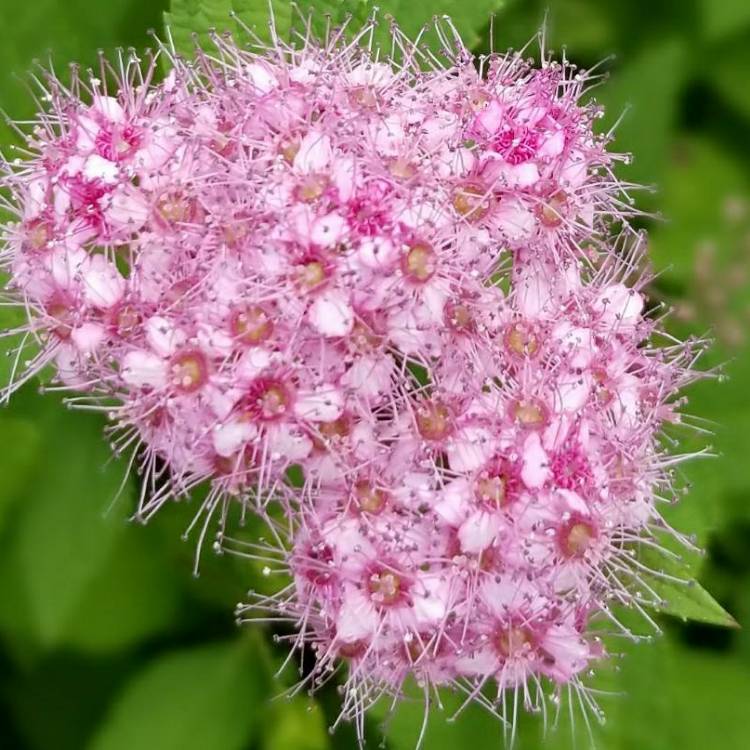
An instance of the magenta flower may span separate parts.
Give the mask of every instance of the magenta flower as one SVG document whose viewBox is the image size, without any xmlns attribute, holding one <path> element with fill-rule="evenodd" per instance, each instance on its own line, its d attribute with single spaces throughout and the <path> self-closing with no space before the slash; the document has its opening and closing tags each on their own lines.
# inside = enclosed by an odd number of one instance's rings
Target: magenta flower
<svg viewBox="0 0 750 750">
<path fill-rule="evenodd" d="M 538 69 L 511 53 L 474 61 L 465 49 L 450 50 L 447 66 L 424 65 L 420 52 L 396 32 L 403 55 L 398 66 L 375 62 L 361 45 L 330 42 L 247 51 L 217 37 L 215 57 L 199 52 L 194 66 L 177 59 L 164 83 L 152 81 L 155 65 L 126 57 L 101 80 L 45 81 L 47 108 L 27 137 L 26 158 L 2 165 L 15 220 L 5 227 L 9 292 L 28 312 L 17 372 L 5 395 L 50 365 L 73 405 L 107 413 L 116 450 L 143 472 L 140 518 L 205 481 L 212 486 L 201 510 L 202 540 L 216 515 L 220 547 L 272 561 L 291 573 L 291 585 L 274 597 L 258 597 L 241 612 L 286 617 L 298 628 L 294 643 L 313 647 L 318 661 L 307 678 L 316 687 L 339 664 L 345 665 L 343 717 L 356 720 L 383 694 L 398 695 L 409 676 L 423 686 L 450 685 L 512 723 L 519 700 L 529 710 L 545 710 L 545 691 L 577 691 L 586 710 L 598 710 L 581 676 L 606 653 L 597 635 L 603 622 L 630 635 L 609 608 L 614 602 L 637 608 L 659 599 L 640 575 L 633 547 L 663 525 L 658 505 L 673 494 L 670 467 L 681 458 L 665 454 L 661 428 L 679 420 L 677 391 L 692 379 L 696 347 L 666 338 L 645 304 L 642 239 L 626 222 L 633 209 L 611 169 L 618 158 L 592 127 L 601 111 L 581 100 L 588 76 L 544 57 Z M 274 542 L 237 542 L 224 532 L 234 508 L 257 510 L 269 522 Z M 291 467 L 301 470 L 302 487 L 288 481 Z"/>
</svg>

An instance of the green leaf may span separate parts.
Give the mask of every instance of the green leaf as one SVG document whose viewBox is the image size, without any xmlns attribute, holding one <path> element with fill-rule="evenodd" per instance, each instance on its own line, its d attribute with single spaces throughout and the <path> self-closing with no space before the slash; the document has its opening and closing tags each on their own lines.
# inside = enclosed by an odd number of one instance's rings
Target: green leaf
<svg viewBox="0 0 750 750">
<path fill-rule="evenodd" d="M 124 524 L 121 514 L 105 518 L 106 508 L 115 498 L 122 482 L 122 467 L 107 463 L 110 457 L 108 447 L 102 435 L 102 421 L 85 413 L 72 414 L 53 399 L 36 399 L 34 406 L 45 437 L 40 453 L 40 469 L 27 487 L 27 506 L 17 531 L 19 562 L 38 638 L 43 645 L 51 646 L 59 642 L 86 589 L 108 557 Z M 132 486 L 127 482 L 125 503 Z"/>
<path fill-rule="evenodd" d="M 750 480 L 745 472 L 735 470 L 745 459 L 750 432 L 750 410 L 746 392 L 750 377 L 747 326 L 750 292 L 745 275 L 748 261 L 747 236 L 750 226 L 750 185 L 744 165 L 726 148 L 709 140 L 695 138 L 680 140 L 672 150 L 659 202 L 666 219 L 652 230 L 649 247 L 656 270 L 663 274 L 652 288 L 652 296 L 675 308 L 670 330 L 681 338 L 708 333 L 716 339 L 713 349 L 699 365 L 703 370 L 721 364 L 728 377 L 722 383 L 710 378 L 689 388 L 687 413 L 709 420 L 713 435 L 694 435 L 686 429 L 679 435 L 684 451 L 696 450 L 711 442 L 717 458 L 689 462 L 684 469 L 692 487 L 688 497 L 670 510 L 670 519 L 677 527 L 699 533 L 739 517 L 750 518 L 750 506 L 746 501 Z"/>
<path fill-rule="evenodd" d="M 468 4 L 455 0 L 386 0 L 376 3 L 365 0 L 299 0 L 296 11 L 285 0 L 272 0 L 275 29 L 279 37 L 287 38 L 292 28 L 304 29 L 306 18 L 310 17 L 313 33 L 322 38 L 329 23 L 334 27 L 342 24 L 351 16 L 350 32 L 356 32 L 377 7 L 379 21 L 373 37 L 375 47 L 380 47 L 383 53 L 389 54 L 391 50 L 390 16 L 395 19 L 407 35 L 413 37 L 436 16 L 447 15 L 452 18 L 467 48 L 476 46 L 489 22 L 490 14 L 502 8 L 503 0 L 481 0 Z M 234 26 L 230 16 L 231 11 L 263 41 L 270 40 L 268 3 L 263 0 L 172 0 L 170 12 L 164 15 L 177 51 L 186 56 L 191 56 L 194 46 L 194 33 L 202 45 L 207 45 L 209 29 L 232 30 Z M 435 50 L 440 48 L 438 36 L 428 34 L 424 41 Z"/>
<path fill-rule="evenodd" d="M 158 657 L 133 678 L 113 704 L 100 729 L 89 746 L 90 750 L 133 750 L 137 748 L 161 750 L 241 750 L 251 742 L 264 711 L 263 700 L 263 680 L 258 665 L 257 649 L 246 641 L 193 648 Z"/>
<path fill-rule="evenodd" d="M 703 23 L 702 30 L 705 37 L 711 40 L 719 39 L 733 34 L 750 25 L 750 4 L 745 0 L 701 0 Z"/>
<path fill-rule="evenodd" d="M 378 9 L 377 17 L 379 21 L 374 34 L 374 48 L 380 47 L 382 54 L 390 55 L 392 47 L 390 25 L 390 17 L 394 19 L 402 31 L 413 41 L 426 25 L 428 30 L 421 40 L 421 44 L 430 48 L 440 59 L 442 52 L 442 46 L 439 38 L 429 26 L 435 17 L 448 16 L 456 28 L 467 48 L 472 49 L 480 43 L 487 28 L 492 14 L 497 13 L 504 5 L 504 0 L 476 0 L 470 4 L 459 0 L 386 0 L 382 2 L 373 2 L 361 1 L 357 4 L 351 4 L 345 7 L 350 10 L 356 5 L 353 22 L 351 28 L 354 32 L 371 14 L 374 8 Z M 314 9 L 322 9 L 331 3 L 311 0 L 308 5 Z M 336 20 L 340 23 L 344 18 L 340 13 Z M 450 40 L 451 35 L 448 31 L 446 35 Z"/>
<path fill-rule="evenodd" d="M 27 388 L 12 401 L 11 413 L 33 423 L 40 436 L 22 488 L 18 490 L 8 549 L 4 551 L 0 567 L 6 596 L 0 598 L 0 628 L 18 651 L 33 657 L 34 650 L 46 650 L 65 645 L 89 651 L 116 650 L 169 627 L 177 615 L 179 599 L 173 571 L 153 544 L 147 544 L 143 529 L 130 526 L 125 517 L 132 508 L 132 482 L 123 482 L 124 467 L 113 463 L 102 432 L 103 422 L 91 414 L 69 412 L 56 398 L 41 398 Z M 122 486 L 119 503 L 107 511 Z"/>
<path fill-rule="evenodd" d="M 169 12 L 165 14 L 165 22 L 168 28 L 171 39 L 177 52 L 187 57 L 191 56 L 197 41 L 200 46 L 209 47 L 210 43 L 208 35 L 210 30 L 214 29 L 220 32 L 231 29 L 233 25 L 231 17 L 232 5 L 231 0 L 172 0 Z"/>
<path fill-rule="evenodd" d="M 275 701 L 263 722 L 264 734 L 262 746 L 264 750 L 327 750 L 330 745 L 330 739 L 326 729 L 324 717 L 318 704 L 309 699 L 295 698 L 285 701 Z"/>
<path fill-rule="evenodd" d="M 211 50 L 212 45 L 208 32 L 214 30 L 218 32 L 231 31 L 237 33 L 243 24 L 247 27 L 263 42 L 271 42 L 269 4 L 268 0 L 172 0 L 169 12 L 164 14 L 164 20 L 170 37 L 177 52 L 187 58 L 191 57 L 194 51 L 196 42 L 205 49 Z M 281 38 L 288 38 L 294 12 L 291 4 L 283 0 L 271 0 L 270 4 L 273 11 L 273 24 L 277 35 Z M 242 24 L 238 25 L 234 20 L 233 13 Z M 300 6 L 304 7 L 305 3 L 301 1 Z"/>
<path fill-rule="evenodd" d="M 747 71 L 750 66 L 750 39 L 746 33 L 718 50 L 711 57 L 710 75 L 710 82 L 717 89 L 724 99 L 730 105 L 746 118 L 750 118 L 750 86 L 748 86 Z"/>
<path fill-rule="evenodd" d="M 669 638 L 659 638 L 653 643 L 639 643 L 617 649 L 625 652 L 618 662 L 617 671 L 610 669 L 600 670 L 595 680 L 585 680 L 597 690 L 606 691 L 594 695 L 604 712 L 605 722 L 599 723 L 590 715 L 588 721 L 592 737 L 581 714 L 581 704 L 574 700 L 573 710 L 569 711 L 566 698 L 557 724 L 541 742 L 538 738 L 540 727 L 527 734 L 522 726 L 520 750 L 670 750 L 704 750 L 716 748 L 723 750 L 747 750 L 746 703 L 750 688 L 750 670 L 746 661 L 706 650 L 690 649 L 671 642 Z"/>
<path fill-rule="evenodd" d="M 17 333 L 10 333 L 24 328 L 27 322 L 27 315 L 23 306 L 0 306 L 0 388 L 4 388 L 12 383 L 17 383 L 24 370 L 23 363 L 34 358 L 39 348 L 36 339 L 25 337 L 23 332 Z M 0 276 L 0 284 L 5 285 L 7 281 L 7 274 L 3 272 Z M 0 222 L 13 221 L 13 217 L 0 215 Z"/>
<path fill-rule="evenodd" d="M 263 41 L 271 41 L 271 36 L 269 30 L 270 17 L 268 0 L 232 0 L 232 7 L 240 21 L 248 27 Z M 289 0 L 272 0 L 271 5 L 273 12 L 273 23 L 277 35 L 283 39 L 288 37 L 295 13 Z M 305 3 L 301 2 L 299 6 L 304 7 Z"/>
<path fill-rule="evenodd" d="M 10 417 L 3 415 L 0 419 L 0 434 L 3 440 L 3 448 L 0 452 L 0 529 L 11 507 L 19 497 L 33 467 L 41 437 L 37 428 L 31 421 Z"/>
<path fill-rule="evenodd" d="M 65 645 L 85 651 L 98 653 L 118 651 L 144 639 L 169 630 L 177 623 L 182 603 L 181 586 L 182 579 L 191 575 L 190 565 L 180 569 L 170 565 L 162 550 L 155 546 L 157 539 L 144 528 L 134 525 L 128 527 L 119 535 L 106 560 L 96 571 L 83 592 L 73 615 L 67 622 L 63 636 Z"/>
<path fill-rule="evenodd" d="M 596 90 L 596 98 L 606 106 L 606 126 L 611 128 L 620 116 L 624 115 L 616 130 L 613 150 L 633 154 L 633 165 L 618 170 L 622 178 L 643 184 L 658 184 L 665 165 L 671 134 L 677 115 L 678 96 L 685 82 L 686 56 L 684 42 L 680 39 L 668 39 L 646 49 L 634 58 L 628 58 L 622 68 L 614 73 L 607 85 Z M 638 203 L 644 203 L 642 195 Z"/>
<path fill-rule="evenodd" d="M 97 49 L 103 49 L 110 52 L 117 46 L 140 48 L 148 44 L 147 30 L 158 25 L 167 0 L 108 0 L 106 7 L 92 6 L 90 0 L 36 0 L 26 3 L 0 3 L 0 28 L 6 30 L 0 50 L 0 106 L 12 117 L 20 119 L 34 111 L 35 105 L 27 90 L 14 77 L 24 75 L 30 68 L 35 57 L 47 60 L 51 54 L 59 74 L 65 79 L 67 64 L 75 60 L 84 68 L 95 63 Z M 4 124 L 0 122 L 0 142 L 10 142 L 10 134 Z"/>
<path fill-rule="evenodd" d="M 425 24 L 429 23 L 434 16 L 446 15 L 451 18 L 462 38 L 464 45 L 470 49 L 476 46 L 482 39 L 482 32 L 487 28 L 491 15 L 499 11 L 504 5 L 503 0 L 475 0 L 469 3 L 458 0 L 391 0 L 387 2 L 370 4 L 379 6 L 381 13 L 392 15 L 406 34 L 412 38 L 416 36 Z M 438 48 L 437 40 L 432 40 L 434 48 Z"/>
<path fill-rule="evenodd" d="M 657 552 L 650 548 L 643 547 L 639 552 L 639 561 L 652 572 L 638 571 L 638 578 L 645 583 L 650 591 L 645 593 L 646 597 L 652 596 L 651 591 L 662 600 L 657 607 L 661 612 L 686 620 L 690 620 L 712 625 L 730 627 L 740 627 L 736 621 L 693 577 L 691 572 L 681 559 Z"/>
<path fill-rule="evenodd" d="M 656 270 L 685 282 L 693 277 L 698 252 L 703 245 L 710 243 L 715 246 L 719 255 L 727 257 L 740 239 L 739 227 L 734 226 L 726 217 L 726 207 L 728 200 L 745 198 L 748 193 L 748 180 L 744 169 L 734 156 L 707 140 L 682 139 L 668 150 L 668 160 L 660 186 L 658 203 L 665 220 L 653 228 L 650 240 L 650 254 Z M 714 321 L 701 322 L 704 327 Z"/>
<path fill-rule="evenodd" d="M 448 691 L 441 691 L 439 706 L 434 695 L 430 696 L 429 712 L 424 737 L 420 746 L 432 750 L 453 750 L 461 748 L 503 747 L 503 726 L 499 719 L 472 701 L 463 709 L 464 697 Z M 425 717 L 424 693 L 412 685 L 407 691 L 407 698 L 396 704 L 395 711 L 391 714 L 391 699 L 383 698 L 372 710 L 374 717 L 383 720 L 382 730 L 391 750 L 413 750 L 417 743 Z"/>
<path fill-rule="evenodd" d="M 750 670 L 745 665 L 709 652 L 682 648 L 665 639 L 651 647 L 643 643 L 627 655 L 623 667 L 624 675 L 621 683 L 626 692 L 620 706 L 611 706 L 612 713 L 619 709 L 622 713 L 615 719 L 621 739 L 616 745 L 624 750 L 632 748 L 679 748 L 683 750 L 704 750 L 715 747 L 725 750 L 741 750 L 747 747 L 747 731 L 743 708 L 750 690 Z"/>
<path fill-rule="evenodd" d="M 83 659 L 78 655 L 67 652 L 53 655 L 30 670 L 4 675 L 5 691 L 9 713 L 13 715 L 14 724 L 25 741 L 22 747 L 26 750 L 81 750 L 86 744 L 123 680 L 133 673 L 132 656 L 100 659 Z M 39 708 L 44 705 L 44 721 L 39 721 Z"/>
</svg>

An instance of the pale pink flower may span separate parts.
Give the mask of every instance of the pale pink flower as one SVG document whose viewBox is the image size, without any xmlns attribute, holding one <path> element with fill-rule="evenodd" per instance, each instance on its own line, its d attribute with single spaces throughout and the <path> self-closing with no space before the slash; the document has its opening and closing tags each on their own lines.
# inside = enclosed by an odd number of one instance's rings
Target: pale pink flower
<svg viewBox="0 0 750 750">
<path fill-rule="evenodd" d="M 296 627 L 295 646 L 311 645 L 318 659 L 308 676 L 313 688 L 345 663 L 342 717 L 353 719 L 362 740 L 363 712 L 382 695 L 397 696 L 410 676 L 423 686 L 453 686 L 511 723 L 508 705 L 543 711 L 549 695 L 578 694 L 580 705 L 596 706 L 583 677 L 604 654 L 595 630 L 616 602 L 642 609 L 645 588 L 629 549 L 662 525 L 658 502 L 674 494 L 670 467 L 684 457 L 666 456 L 660 429 L 679 418 L 678 390 L 690 381 L 700 343 L 658 345 L 660 326 L 647 309 L 642 239 L 627 223 L 631 211 L 611 168 L 619 158 L 593 127 L 600 110 L 584 100 L 590 77 L 546 56 L 538 69 L 518 54 L 492 54 L 478 62 L 456 41 L 443 66 L 422 67 L 410 41 L 394 29 L 401 65 L 378 62 L 367 46 L 368 24 L 354 43 L 306 41 L 298 50 L 275 38 L 270 48 L 246 49 L 217 36 L 218 56 L 198 51 L 190 66 L 164 49 L 174 69 L 161 84 L 152 81 L 157 63 L 122 54 L 106 85 L 75 72 L 68 87 L 50 75 L 41 83 L 48 106 L 27 138 L 25 160 L 1 163 L 0 184 L 15 215 L 3 228 L 7 294 L 28 313 L 7 394 L 50 366 L 73 404 L 106 413 L 112 446 L 144 471 L 137 515 L 142 519 L 206 481 L 209 489 L 197 516 L 200 542 L 218 518 L 218 545 L 291 573 L 290 584 L 275 596 L 258 596 L 242 613 L 288 619 Z M 233 541 L 229 527 L 235 511 L 256 511 L 271 525 L 270 541 Z"/>
</svg>

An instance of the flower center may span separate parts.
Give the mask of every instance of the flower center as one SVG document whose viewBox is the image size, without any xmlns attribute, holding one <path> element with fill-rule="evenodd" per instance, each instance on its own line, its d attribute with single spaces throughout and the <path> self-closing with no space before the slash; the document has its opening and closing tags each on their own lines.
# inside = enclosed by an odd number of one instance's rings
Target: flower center
<svg viewBox="0 0 750 750">
<path fill-rule="evenodd" d="M 592 542 L 596 536 L 595 528 L 589 522 L 579 519 L 570 522 L 562 528 L 558 537 L 561 551 L 566 557 L 573 558 L 581 558 L 590 547 Z"/>
<path fill-rule="evenodd" d="M 480 185 L 472 183 L 468 183 L 456 187 L 453 193 L 452 203 L 455 210 L 464 218 L 470 221 L 479 221 L 486 216 L 490 208 L 490 203 L 485 189 Z"/>
<path fill-rule="evenodd" d="M 348 414 L 342 414 L 338 419 L 317 424 L 317 432 L 311 437 L 316 448 L 320 450 L 325 450 L 333 444 L 341 443 L 351 433 L 351 422 Z"/>
<path fill-rule="evenodd" d="M 462 303 L 449 302 L 446 306 L 445 313 L 446 324 L 457 333 L 471 333 L 475 328 L 475 321 L 470 307 Z"/>
<path fill-rule="evenodd" d="M 370 327 L 357 319 L 354 324 L 352 331 L 350 335 L 350 340 L 355 348 L 361 352 L 369 352 L 378 348 L 381 344 L 384 337 L 378 334 Z"/>
<path fill-rule="evenodd" d="M 369 109 L 375 108 L 378 103 L 377 93 L 369 86 L 358 86 L 350 90 L 350 98 L 353 103 Z"/>
<path fill-rule="evenodd" d="M 395 604 L 402 596 L 404 592 L 404 582 L 400 575 L 391 570 L 383 569 L 371 574 L 368 581 L 368 587 L 372 600 L 378 604 L 386 606 Z"/>
<path fill-rule="evenodd" d="M 524 322 L 517 322 L 509 326 L 505 334 L 505 345 L 510 352 L 520 357 L 527 358 L 535 357 L 539 350 L 539 339 L 533 326 Z"/>
<path fill-rule="evenodd" d="M 343 658 L 354 659 L 361 657 L 367 651 L 367 643 L 363 640 L 358 640 L 354 641 L 341 643 L 338 647 L 338 655 Z"/>
<path fill-rule="evenodd" d="M 195 199 L 187 196 L 179 192 L 169 192 L 162 195 L 156 202 L 156 213 L 159 219 L 165 224 L 171 226 L 176 224 L 188 222 L 194 219 L 197 205 Z"/>
<path fill-rule="evenodd" d="M 555 484 L 561 488 L 573 490 L 591 481 L 592 477 L 591 468 L 585 455 L 577 448 L 571 447 L 555 455 L 551 463 L 551 468 Z"/>
<path fill-rule="evenodd" d="M 527 628 L 516 626 L 512 626 L 508 628 L 504 628 L 497 633 L 496 645 L 500 654 L 507 658 L 518 656 L 530 650 L 533 646 L 533 636 Z"/>
<path fill-rule="evenodd" d="M 286 140 L 281 142 L 279 146 L 279 153 L 288 164 L 292 164 L 300 148 L 300 142 L 297 138 L 293 140 Z"/>
<path fill-rule="evenodd" d="M 436 441 L 442 440 L 448 437 L 451 433 L 453 429 L 453 425 L 451 413 L 448 407 L 443 403 L 439 401 L 426 401 L 419 405 L 416 411 L 416 422 L 419 433 L 425 440 Z"/>
<path fill-rule="evenodd" d="M 281 419 L 288 411 L 291 405 L 292 395 L 287 387 L 280 380 L 268 378 L 262 378 L 254 381 L 251 385 L 245 401 L 246 405 L 245 412 L 249 418 L 269 422 Z"/>
<path fill-rule="evenodd" d="M 135 149 L 135 144 L 128 139 L 125 134 L 119 131 L 114 131 L 112 137 L 112 145 L 115 157 L 118 159 L 124 158 L 132 153 Z"/>
<path fill-rule="evenodd" d="M 595 386 L 595 395 L 598 403 L 602 406 L 606 406 L 611 403 L 614 397 L 613 391 L 607 387 L 609 380 L 606 370 L 602 368 L 593 368 L 591 371 Z"/>
<path fill-rule="evenodd" d="M 414 165 L 403 157 L 398 157 L 391 162 L 389 166 L 389 172 L 394 178 L 406 180 L 412 178 L 416 173 L 416 169 Z"/>
<path fill-rule="evenodd" d="M 47 246 L 51 236 L 50 228 L 46 221 L 38 219 L 29 223 L 26 230 L 26 244 L 31 250 L 36 251 L 42 250 Z"/>
<path fill-rule="evenodd" d="M 478 113 L 485 109 L 489 101 L 489 97 L 488 94 L 480 89 L 477 89 L 470 93 L 468 101 L 470 106 L 473 111 Z"/>
<path fill-rule="evenodd" d="M 213 464 L 215 472 L 220 476 L 231 476 L 237 471 L 237 456 L 221 456 L 217 454 L 213 458 Z"/>
<path fill-rule="evenodd" d="M 309 546 L 305 558 L 301 561 L 302 573 L 311 583 L 318 586 L 327 584 L 331 580 L 333 571 L 332 565 L 334 558 L 333 551 L 329 545 L 322 542 Z"/>
<path fill-rule="evenodd" d="M 48 316 L 56 321 L 56 325 L 52 328 L 52 332 L 59 338 L 63 340 L 69 339 L 74 320 L 73 313 L 69 306 L 62 302 L 53 302 L 47 306 L 46 311 Z"/>
<path fill-rule="evenodd" d="M 170 368 L 172 379 L 172 383 L 176 388 L 184 393 L 192 393 L 200 389 L 206 382 L 208 378 L 208 364 L 205 356 L 201 351 L 195 350 L 180 352 L 172 357 Z"/>
<path fill-rule="evenodd" d="M 505 477 L 501 475 L 487 475 L 479 478 L 475 484 L 475 495 L 477 500 L 493 509 L 500 509 L 506 502 L 506 488 L 507 482 Z"/>
<path fill-rule="evenodd" d="M 354 494 L 359 509 L 363 512 L 375 515 L 381 512 L 387 504 L 388 496 L 385 491 L 376 487 L 365 481 L 360 481 L 355 485 Z"/>
<path fill-rule="evenodd" d="M 119 162 L 132 155 L 139 147 L 141 139 L 138 130 L 131 126 L 115 126 L 111 129 L 103 128 L 97 135 L 95 141 L 96 149 L 99 155 L 111 161 Z"/>
<path fill-rule="evenodd" d="M 116 330 L 119 335 L 123 335 L 134 332 L 140 324 L 141 320 L 141 316 L 134 306 L 130 305 L 123 305 L 116 313 L 114 323 Z"/>
<path fill-rule="evenodd" d="M 237 248 L 250 234 L 250 226 L 247 219 L 240 217 L 234 217 L 223 227 L 223 237 L 227 245 L 233 248 Z"/>
<path fill-rule="evenodd" d="M 295 197 L 299 200 L 305 202 L 313 202 L 322 196 L 328 185 L 328 179 L 322 175 L 308 175 L 303 178 L 301 182 L 297 185 L 295 192 Z"/>
<path fill-rule="evenodd" d="M 303 287 L 310 290 L 320 286 L 327 278 L 327 270 L 323 261 L 319 259 L 312 259 L 298 265 L 297 268 L 296 278 L 299 284 Z"/>
<path fill-rule="evenodd" d="M 425 243 L 418 243 L 411 247 L 403 258 L 403 272 L 411 281 L 419 283 L 424 283 L 430 279 L 435 273 L 437 265 L 437 257 L 432 247 Z"/>
<path fill-rule="evenodd" d="M 222 156 L 229 156 L 234 149 L 236 142 L 232 137 L 232 127 L 230 123 L 223 121 L 218 124 L 217 129 L 210 141 L 209 148 L 213 151 Z"/>
<path fill-rule="evenodd" d="M 549 228 L 554 228 L 560 225 L 563 220 L 563 212 L 567 204 L 567 196 L 564 191 L 560 190 L 549 197 L 545 203 L 540 204 L 537 211 L 539 219 L 543 225 Z"/>
<path fill-rule="evenodd" d="M 543 427 L 547 420 L 547 409 L 541 402 L 535 399 L 520 399 L 515 401 L 511 405 L 510 414 L 513 420 L 522 426 L 531 429 Z"/>
<path fill-rule="evenodd" d="M 251 305 L 243 309 L 235 311 L 232 315 L 230 321 L 230 328 L 233 336 L 244 343 L 250 345 L 257 345 L 267 340 L 273 332 L 274 324 L 264 309 L 258 305 Z"/>
</svg>

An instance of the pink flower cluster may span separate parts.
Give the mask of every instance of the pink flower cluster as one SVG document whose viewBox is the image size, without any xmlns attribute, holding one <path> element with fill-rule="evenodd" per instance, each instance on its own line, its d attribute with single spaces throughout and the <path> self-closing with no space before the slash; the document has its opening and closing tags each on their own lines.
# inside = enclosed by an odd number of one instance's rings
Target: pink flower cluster
<svg viewBox="0 0 750 750">
<path fill-rule="evenodd" d="M 218 511 L 222 547 L 270 560 L 291 572 L 291 585 L 273 597 L 259 597 L 242 612 L 291 618 L 299 630 L 293 641 L 316 650 L 315 684 L 342 661 L 348 668 L 343 716 L 356 718 L 384 692 L 397 693 L 409 675 L 426 685 L 453 685 L 497 711 L 506 689 L 519 689 L 527 708 L 539 707 L 542 680 L 583 690 L 578 676 L 605 652 L 590 625 L 616 602 L 639 605 L 629 586 L 633 546 L 661 522 L 656 501 L 671 494 L 670 462 L 658 438 L 664 421 L 677 421 L 674 393 L 691 378 L 692 345 L 653 343 L 659 327 L 644 309 L 641 238 L 626 225 L 630 198 L 610 172 L 614 157 L 592 127 L 601 110 L 581 101 L 589 78 L 569 65 L 545 60 L 536 69 L 514 53 L 475 60 L 459 47 L 442 67 L 395 31 L 399 63 L 376 62 L 358 40 L 246 51 L 223 38 L 189 65 L 177 58 L 165 82 L 153 82 L 154 67 L 128 57 L 96 79 L 46 80 L 47 108 L 26 138 L 25 158 L 5 163 L 2 181 L 17 219 L 5 227 L 8 290 L 28 313 L 17 362 L 27 361 L 8 392 L 51 364 L 74 405 L 105 410 L 111 420 L 114 446 L 144 473 L 139 517 L 209 481 L 202 531 Z M 274 543 L 233 541 L 222 532 L 235 507 L 255 509 L 268 521 Z M 489 680 L 497 684 L 496 697 L 482 691 Z"/>
</svg>

